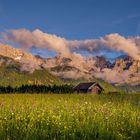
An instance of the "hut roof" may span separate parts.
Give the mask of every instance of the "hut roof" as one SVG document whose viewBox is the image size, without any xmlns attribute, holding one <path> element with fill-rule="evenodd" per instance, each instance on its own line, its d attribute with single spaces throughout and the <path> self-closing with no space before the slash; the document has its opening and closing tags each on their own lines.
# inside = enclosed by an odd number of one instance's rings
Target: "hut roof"
<svg viewBox="0 0 140 140">
<path fill-rule="evenodd" d="M 92 86 L 98 83 L 94 82 L 86 82 L 88 83 L 84 82 L 86 83 L 80 83 L 73 89 L 79 90 L 77 89 L 85 90 L 83 89 L 88 89 Z"/>
</svg>

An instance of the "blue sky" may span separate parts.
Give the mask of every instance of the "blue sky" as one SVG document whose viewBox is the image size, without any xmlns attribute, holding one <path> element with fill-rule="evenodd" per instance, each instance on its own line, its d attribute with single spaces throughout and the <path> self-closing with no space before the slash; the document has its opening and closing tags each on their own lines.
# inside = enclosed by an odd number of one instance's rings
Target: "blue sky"
<svg viewBox="0 0 140 140">
<path fill-rule="evenodd" d="M 58 35 L 67 39 L 85 39 L 98 38 L 110 33 L 118 33 L 123 36 L 127 37 L 130 36 L 138 36 L 140 33 L 140 0 L 0 0 L 0 32 L 5 31 L 3 30 L 11 29 L 26 28 L 32 31 L 37 28 L 38 28 L 45 32 Z"/>
</svg>

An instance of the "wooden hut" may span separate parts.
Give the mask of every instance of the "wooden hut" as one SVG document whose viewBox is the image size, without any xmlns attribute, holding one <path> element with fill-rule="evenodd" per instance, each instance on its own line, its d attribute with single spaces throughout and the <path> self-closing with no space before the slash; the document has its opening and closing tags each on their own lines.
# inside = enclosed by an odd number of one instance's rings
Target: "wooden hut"
<svg viewBox="0 0 140 140">
<path fill-rule="evenodd" d="M 84 83 L 79 83 L 75 88 L 74 86 L 74 90 L 78 93 L 92 93 L 99 94 L 104 90 L 98 83 L 94 82 L 86 82 Z"/>
</svg>

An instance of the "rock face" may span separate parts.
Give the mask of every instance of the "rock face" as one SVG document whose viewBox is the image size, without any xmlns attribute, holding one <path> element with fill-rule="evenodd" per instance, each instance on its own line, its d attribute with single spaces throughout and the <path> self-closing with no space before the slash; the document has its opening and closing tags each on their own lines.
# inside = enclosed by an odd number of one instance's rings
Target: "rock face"
<svg viewBox="0 0 140 140">
<path fill-rule="evenodd" d="M 20 49 L 17 49 L 10 46 L 2 45 L 0 47 L 0 55 L 3 56 L 13 59 L 15 61 L 20 63 L 21 65 L 22 63 L 21 67 L 21 71 L 27 71 L 32 72 L 36 69 L 41 69 L 41 67 L 43 64 L 43 60 L 40 58 L 38 58 L 29 53 L 26 53 Z"/>
<path fill-rule="evenodd" d="M 134 62 L 133 60 L 131 67 L 130 66 L 130 71 L 133 73 L 139 73 L 140 71 L 140 61 L 136 60 Z"/>
<path fill-rule="evenodd" d="M 125 70 L 129 70 L 132 65 L 134 60 L 132 58 L 128 57 L 125 57 L 121 58 L 116 59 L 115 63 L 114 61 L 114 68 L 118 70 L 118 72 L 123 72 Z"/>
<path fill-rule="evenodd" d="M 111 72 L 116 71 L 116 75 L 118 76 L 116 79 L 118 78 L 119 80 L 118 84 L 122 84 L 125 83 L 135 85 L 135 84 L 139 84 L 140 82 L 140 62 L 139 60 L 135 60 L 128 56 L 124 58 L 115 59 L 117 60 L 114 62 L 114 66 L 111 70 L 113 71 Z M 111 82 L 113 82 L 113 80 L 115 81 L 113 78 Z"/>
<path fill-rule="evenodd" d="M 97 56 L 95 59 L 96 61 L 95 66 L 101 69 L 101 70 L 105 68 L 110 68 L 111 67 L 111 63 L 108 61 L 107 61 L 105 57 L 101 56 Z"/>
<path fill-rule="evenodd" d="M 6 65 L 6 66 L 10 65 L 14 65 L 16 63 L 13 59 L 6 57 L 0 55 L 0 66 Z"/>
<path fill-rule="evenodd" d="M 87 73 L 89 65 L 88 63 L 92 60 L 89 59 L 89 61 L 86 60 L 84 60 L 84 61 L 80 59 L 78 62 L 76 58 L 75 57 L 75 56 L 68 58 L 60 56 L 59 56 L 52 58 L 48 58 L 46 61 L 46 65 L 50 70 L 53 74 L 65 79 L 77 79 L 81 78 L 88 79 L 90 77 L 92 77 Z M 87 61 L 87 63 L 85 62 Z"/>
<path fill-rule="evenodd" d="M 131 73 L 139 73 L 140 71 L 140 61 L 139 60 L 135 60 L 130 57 L 126 57 L 128 58 L 122 58 L 118 59 L 115 61 L 114 68 L 119 68 L 120 72 L 122 72 L 126 70 L 127 70 Z"/>
</svg>

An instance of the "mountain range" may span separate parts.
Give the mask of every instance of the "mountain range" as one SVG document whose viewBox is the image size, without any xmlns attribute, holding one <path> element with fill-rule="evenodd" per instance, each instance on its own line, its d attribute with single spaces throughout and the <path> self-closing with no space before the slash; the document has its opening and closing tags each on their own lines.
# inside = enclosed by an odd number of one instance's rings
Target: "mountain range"
<svg viewBox="0 0 140 140">
<path fill-rule="evenodd" d="M 113 84 L 118 85 L 128 84 L 131 85 L 138 85 L 140 82 L 140 62 L 139 60 L 135 60 L 129 56 L 124 55 L 114 59 L 116 60 L 112 63 L 109 61 L 103 56 L 89 57 L 85 57 L 78 59 L 79 58 L 74 58 L 75 56 L 67 58 L 65 57 L 59 56 L 52 58 L 48 58 L 46 61 L 47 66 L 53 74 L 65 79 L 82 79 L 80 78 L 87 79 L 91 79 L 94 77 L 105 80 L 106 81 Z"/>
<path fill-rule="evenodd" d="M 140 84 L 140 62 L 139 60 L 135 60 L 129 56 L 125 55 L 121 56 L 117 58 L 112 62 L 108 61 L 104 56 L 86 57 L 83 57 L 75 53 L 72 54 L 68 56 L 64 56 L 60 55 L 50 58 L 43 58 L 40 56 L 35 56 L 20 49 L 14 48 L 10 46 L 6 45 L 0 45 L 0 75 L 1 79 L 4 79 L 0 82 L 6 80 L 8 81 L 8 77 L 7 75 L 13 75 L 15 74 L 17 78 L 12 80 L 13 81 L 9 81 L 13 83 L 17 81 L 24 81 L 24 83 L 31 83 L 40 82 L 40 83 L 45 80 L 46 82 L 50 82 L 51 84 L 56 83 L 61 83 L 60 79 L 67 80 L 86 80 L 101 79 L 115 85 L 121 85 L 125 84 L 132 85 L 136 85 Z M 42 77 L 42 80 L 40 80 L 36 79 L 34 75 L 35 73 L 41 77 Z M 30 79 L 35 79 L 33 80 L 29 80 L 28 81 L 29 77 L 33 77 Z M 4 77 L 5 74 L 7 78 L 2 78 Z M 25 76 L 25 74 L 27 75 L 29 76 Z"/>
</svg>

